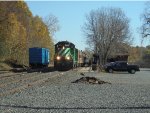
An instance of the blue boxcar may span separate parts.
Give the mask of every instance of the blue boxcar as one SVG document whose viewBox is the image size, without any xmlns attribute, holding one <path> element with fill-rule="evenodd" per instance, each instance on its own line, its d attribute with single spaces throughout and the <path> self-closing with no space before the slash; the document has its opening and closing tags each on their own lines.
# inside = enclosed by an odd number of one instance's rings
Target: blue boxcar
<svg viewBox="0 0 150 113">
<path fill-rule="evenodd" d="M 45 48 L 38 48 L 34 47 L 36 48 L 29 48 L 29 65 L 32 67 L 39 67 L 48 66 L 50 57 L 49 49 Z"/>
</svg>

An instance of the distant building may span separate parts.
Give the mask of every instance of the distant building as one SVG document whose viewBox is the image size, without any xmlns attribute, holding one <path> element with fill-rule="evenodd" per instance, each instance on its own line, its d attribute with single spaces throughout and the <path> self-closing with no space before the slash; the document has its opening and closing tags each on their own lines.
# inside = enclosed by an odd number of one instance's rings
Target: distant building
<svg viewBox="0 0 150 113">
<path fill-rule="evenodd" d="M 128 61 L 128 59 L 129 55 L 127 54 L 118 54 L 116 55 L 115 55 L 111 57 L 108 58 L 107 61 L 108 62 L 123 61 Z"/>
</svg>

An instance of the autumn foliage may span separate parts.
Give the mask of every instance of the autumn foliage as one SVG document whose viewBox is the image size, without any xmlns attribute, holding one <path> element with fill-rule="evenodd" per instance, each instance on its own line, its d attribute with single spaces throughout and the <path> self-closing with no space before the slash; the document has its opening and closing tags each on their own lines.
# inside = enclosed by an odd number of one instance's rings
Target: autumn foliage
<svg viewBox="0 0 150 113">
<path fill-rule="evenodd" d="M 24 1 L 11 1 L 7 2 L 5 1 L 1 1 L 0 4 L 0 50 L 0 61 L 7 61 L 21 65 L 28 65 L 28 49 L 31 47 L 42 47 L 49 48 L 51 52 L 50 54 L 52 54 L 49 56 L 53 56 L 54 52 L 54 43 L 52 39 L 52 36 L 49 31 L 47 26 L 39 16 L 33 16 L 27 5 Z M 50 58 L 53 59 L 53 57 Z"/>
</svg>

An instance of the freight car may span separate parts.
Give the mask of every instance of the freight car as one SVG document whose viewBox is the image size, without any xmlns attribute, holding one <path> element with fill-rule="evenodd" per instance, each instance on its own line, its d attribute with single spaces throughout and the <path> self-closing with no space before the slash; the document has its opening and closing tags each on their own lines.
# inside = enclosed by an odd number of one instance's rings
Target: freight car
<svg viewBox="0 0 150 113">
<path fill-rule="evenodd" d="M 54 64 L 54 68 L 59 70 L 70 69 L 76 67 L 77 67 L 78 63 L 78 49 L 76 49 L 74 44 L 70 42 L 66 41 L 61 41 L 56 44 L 55 45 L 55 49 Z"/>
<path fill-rule="evenodd" d="M 92 60 L 89 55 L 84 52 L 82 53 L 83 59 L 83 65 L 82 66 L 86 67 L 91 65 L 91 60 Z"/>
<path fill-rule="evenodd" d="M 84 62 L 84 52 L 82 50 L 78 50 L 78 66 L 81 67 L 83 66 Z"/>
<path fill-rule="evenodd" d="M 83 67 L 90 66 L 90 59 L 88 55 L 84 52 L 80 50 L 78 50 L 78 65 L 79 67 Z"/>
<path fill-rule="evenodd" d="M 33 48 L 29 48 L 29 64 L 31 68 L 42 67 L 48 67 L 50 57 L 49 53 L 50 55 L 49 49 L 45 48 L 41 48 L 35 47 Z"/>
</svg>

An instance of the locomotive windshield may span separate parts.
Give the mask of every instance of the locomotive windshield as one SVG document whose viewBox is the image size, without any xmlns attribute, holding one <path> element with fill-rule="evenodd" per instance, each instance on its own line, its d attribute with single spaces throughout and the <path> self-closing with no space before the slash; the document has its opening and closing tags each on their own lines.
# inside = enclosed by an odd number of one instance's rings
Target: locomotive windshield
<svg viewBox="0 0 150 113">
<path fill-rule="evenodd" d="M 75 45 L 74 44 L 67 41 L 61 41 L 63 42 L 58 42 L 55 46 L 55 50 L 56 52 L 62 49 L 69 48 L 75 48 Z"/>
</svg>

